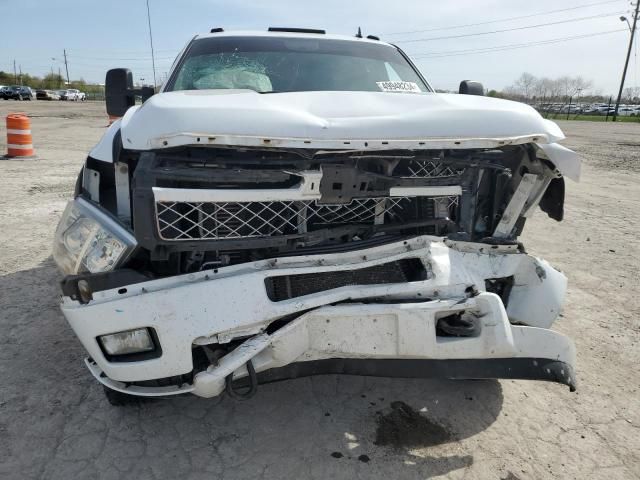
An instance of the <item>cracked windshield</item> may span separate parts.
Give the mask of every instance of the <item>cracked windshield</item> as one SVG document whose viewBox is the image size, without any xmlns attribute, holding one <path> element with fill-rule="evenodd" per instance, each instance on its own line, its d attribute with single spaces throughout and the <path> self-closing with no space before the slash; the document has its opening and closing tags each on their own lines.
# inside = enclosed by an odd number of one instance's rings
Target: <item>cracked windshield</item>
<svg viewBox="0 0 640 480">
<path fill-rule="evenodd" d="M 314 39 L 289 38 L 245 38 L 223 37 L 219 38 L 207 38 L 194 42 L 173 80 L 166 90 L 239 89 L 249 89 L 261 93 L 270 93 L 304 91 L 407 91 L 412 93 L 429 92 L 429 88 L 397 48 L 345 40 L 326 40 L 321 42 Z"/>
</svg>

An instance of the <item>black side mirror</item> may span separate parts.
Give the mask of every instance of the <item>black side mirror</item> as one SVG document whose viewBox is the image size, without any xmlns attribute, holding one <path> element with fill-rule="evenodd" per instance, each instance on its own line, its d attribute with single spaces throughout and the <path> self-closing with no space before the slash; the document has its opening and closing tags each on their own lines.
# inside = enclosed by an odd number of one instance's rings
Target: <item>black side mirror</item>
<svg viewBox="0 0 640 480">
<path fill-rule="evenodd" d="M 460 83 L 459 90 L 459 94 L 474 95 L 484 96 L 484 89 L 483 85 L 479 82 L 469 80 L 465 80 Z"/>
<path fill-rule="evenodd" d="M 135 104 L 135 98 L 133 92 L 133 77 L 132 73 L 129 69 L 120 68 L 109 70 L 106 75 L 105 86 L 106 109 L 109 116 L 122 117 L 128 109 Z"/>
<path fill-rule="evenodd" d="M 133 77 L 132 73 L 129 69 L 119 68 L 109 70 L 106 75 L 105 86 L 105 93 L 107 114 L 116 117 L 122 117 L 131 106 L 135 105 L 135 96 L 141 96 L 143 103 L 156 93 L 153 87 L 142 87 L 139 89 L 133 89 Z"/>
</svg>

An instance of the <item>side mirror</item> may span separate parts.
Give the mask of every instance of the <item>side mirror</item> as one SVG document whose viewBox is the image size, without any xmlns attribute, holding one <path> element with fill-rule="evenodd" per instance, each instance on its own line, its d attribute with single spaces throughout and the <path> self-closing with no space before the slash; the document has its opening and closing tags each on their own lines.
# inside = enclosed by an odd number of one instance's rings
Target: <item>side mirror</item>
<svg viewBox="0 0 640 480">
<path fill-rule="evenodd" d="M 482 83 L 474 81 L 469 80 L 465 80 L 460 83 L 459 90 L 459 94 L 473 95 L 484 96 L 484 88 Z"/>
<path fill-rule="evenodd" d="M 129 69 L 119 68 L 109 70 L 106 75 L 105 86 L 106 109 L 109 116 L 118 117 L 122 117 L 130 107 L 135 105 L 135 97 L 140 96 L 143 103 L 156 93 L 153 87 L 142 87 L 138 89 L 133 89 L 133 77 L 132 73 Z"/>
<path fill-rule="evenodd" d="M 132 73 L 129 69 L 119 68 L 109 70 L 106 75 L 105 86 L 106 109 L 109 116 L 122 117 L 131 106 L 135 105 L 135 98 L 133 92 L 133 77 Z"/>
</svg>

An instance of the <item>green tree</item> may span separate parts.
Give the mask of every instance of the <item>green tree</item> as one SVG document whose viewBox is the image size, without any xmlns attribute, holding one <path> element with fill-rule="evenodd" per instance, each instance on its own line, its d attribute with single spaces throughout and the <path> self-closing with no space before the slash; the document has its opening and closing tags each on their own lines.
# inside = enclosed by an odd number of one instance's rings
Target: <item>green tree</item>
<svg viewBox="0 0 640 480">
<path fill-rule="evenodd" d="M 41 83 L 41 88 L 52 89 L 58 89 L 63 88 L 64 84 L 64 80 L 62 76 L 58 74 L 54 73 L 48 73 L 43 79 Z"/>
</svg>

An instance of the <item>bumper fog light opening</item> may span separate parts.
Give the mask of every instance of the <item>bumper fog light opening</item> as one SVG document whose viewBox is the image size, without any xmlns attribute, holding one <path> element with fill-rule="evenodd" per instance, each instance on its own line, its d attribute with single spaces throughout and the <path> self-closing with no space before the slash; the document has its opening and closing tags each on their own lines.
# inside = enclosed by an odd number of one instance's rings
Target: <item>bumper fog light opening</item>
<svg viewBox="0 0 640 480">
<path fill-rule="evenodd" d="M 137 361 L 159 357 L 161 352 L 157 336 L 153 328 L 146 327 L 102 335 L 97 338 L 98 343 L 105 357 L 112 362 L 118 362 Z"/>
</svg>

